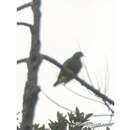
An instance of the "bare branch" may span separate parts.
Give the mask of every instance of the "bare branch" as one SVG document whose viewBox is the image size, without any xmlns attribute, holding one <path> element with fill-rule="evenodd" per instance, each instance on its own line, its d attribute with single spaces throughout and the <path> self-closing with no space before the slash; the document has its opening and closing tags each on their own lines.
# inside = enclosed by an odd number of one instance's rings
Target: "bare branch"
<svg viewBox="0 0 130 130">
<path fill-rule="evenodd" d="M 86 88 L 93 92 L 95 95 L 99 97 L 103 100 L 104 100 L 110 104 L 114 105 L 114 101 L 105 95 L 100 92 L 100 91 L 96 89 L 92 86 L 87 83 L 83 80 L 74 74 L 70 69 L 66 68 L 54 59 L 46 55 L 40 55 L 41 59 L 44 59 L 50 62 L 60 68 L 65 70 L 67 72 L 71 74 L 74 78 L 76 80 L 82 84 L 80 85 L 82 85 Z"/>
<path fill-rule="evenodd" d="M 71 110 L 68 108 L 61 105 L 48 96 L 45 92 L 42 91 L 44 90 L 41 91 L 43 95 L 53 103 L 59 107 L 65 110 L 70 112 L 74 112 L 75 111 Z"/>
<path fill-rule="evenodd" d="M 114 111 L 106 102 L 105 100 L 104 102 L 107 107 L 109 111 L 110 110 L 113 115 L 114 113 Z"/>
<path fill-rule="evenodd" d="M 29 28 L 32 34 L 33 27 L 34 26 L 30 24 L 25 22 L 17 22 L 17 25 L 21 25 L 26 27 L 30 27 Z"/>
<path fill-rule="evenodd" d="M 112 115 L 101 115 L 101 116 L 108 116 L 112 116 L 114 114 L 114 110 L 105 102 L 104 103 L 95 99 L 84 96 L 80 94 L 65 86 L 64 86 L 66 89 L 76 95 L 88 100 L 96 102 L 101 104 L 107 107 L 109 111 L 110 110 L 112 113 Z M 99 114 L 95 116 L 100 116 Z"/>
<path fill-rule="evenodd" d="M 44 96 L 53 103 L 59 107 L 67 111 L 74 112 L 74 111 L 68 108 L 61 105 L 51 98 L 42 90 L 41 91 L 41 92 L 43 95 Z M 100 114 L 98 115 L 94 114 L 91 116 L 96 117 L 101 117 L 105 116 L 103 117 L 109 116 L 113 116 L 113 113 L 112 115 L 108 114 Z"/>
<path fill-rule="evenodd" d="M 66 89 L 76 95 L 88 100 L 96 102 L 104 105 L 104 103 L 95 99 L 84 96 L 76 92 L 69 88 L 65 86 L 64 86 Z"/>
<path fill-rule="evenodd" d="M 17 64 L 24 63 L 26 63 L 28 59 L 29 58 L 25 58 L 23 59 L 17 60 Z"/>
<path fill-rule="evenodd" d="M 21 25 L 26 26 L 30 28 L 34 25 L 31 25 L 31 24 L 24 22 L 17 22 L 17 25 Z"/>
<path fill-rule="evenodd" d="M 25 8 L 32 6 L 32 2 L 28 2 L 30 3 L 25 3 L 25 4 L 18 7 L 17 10 L 18 11 L 19 11 Z"/>
</svg>

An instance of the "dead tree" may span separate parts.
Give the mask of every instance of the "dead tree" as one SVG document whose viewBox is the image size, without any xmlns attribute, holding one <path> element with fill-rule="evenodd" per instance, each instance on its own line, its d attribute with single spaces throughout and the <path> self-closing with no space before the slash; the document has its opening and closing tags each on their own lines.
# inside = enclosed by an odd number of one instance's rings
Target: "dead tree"
<svg viewBox="0 0 130 130">
<path fill-rule="evenodd" d="M 87 83 L 83 80 L 81 79 L 77 76 L 70 70 L 61 65 L 61 64 L 54 59 L 48 56 L 40 54 L 40 15 L 40 8 L 41 0 L 33 0 L 33 1 L 23 5 L 17 8 L 17 11 L 20 11 L 25 8 L 30 7 L 31 7 L 33 14 L 34 20 L 32 25 L 28 23 L 22 22 L 17 22 L 17 25 L 20 25 L 25 26 L 29 28 L 32 36 L 31 39 L 31 45 L 30 54 L 28 58 L 25 58 L 17 61 L 17 63 L 21 63 L 23 62 L 27 63 L 28 72 L 27 79 L 25 86 L 23 100 L 23 108 L 22 115 L 21 130 L 32 130 L 32 129 L 34 114 L 35 107 L 38 99 L 38 93 L 40 92 L 40 88 L 37 84 L 38 77 L 37 76 L 40 64 L 41 64 L 42 60 L 46 60 L 50 62 L 58 67 L 62 69 L 65 69 L 68 73 L 72 74 L 77 81 L 81 83 L 81 85 L 82 85 L 91 91 L 98 97 L 99 97 L 104 101 L 110 104 L 114 105 L 114 101 L 105 95 L 103 94 L 92 86 Z"/>
</svg>

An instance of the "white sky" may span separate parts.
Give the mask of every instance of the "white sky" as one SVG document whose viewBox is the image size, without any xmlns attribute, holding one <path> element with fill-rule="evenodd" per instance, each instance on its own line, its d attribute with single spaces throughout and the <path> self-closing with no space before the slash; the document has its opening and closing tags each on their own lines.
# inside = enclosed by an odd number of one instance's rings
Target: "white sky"
<svg viewBox="0 0 130 130">
<path fill-rule="evenodd" d="M 111 77 L 112 73 L 111 69 L 112 63 L 112 56 L 113 32 L 112 28 L 113 24 L 112 13 L 112 0 L 42 0 L 41 13 L 42 11 L 41 32 L 41 53 L 51 56 L 56 59 L 61 63 L 62 63 L 74 53 L 79 50 L 79 44 L 81 49 L 86 56 L 87 57 L 83 59 L 88 68 L 91 77 L 95 87 L 97 88 L 97 84 L 96 81 L 98 80 L 102 93 L 104 90 L 105 80 L 106 65 L 108 61 L 110 74 L 109 87 L 108 95 L 113 99 L 113 85 L 111 81 Z M 107 108 L 100 104 L 86 100 L 73 94 L 68 91 L 61 85 L 55 88 L 53 87 L 53 83 L 55 82 L 58 75 L 59 69 L 53 65 L 48 62 L 44 61 L 40 66 L 39 77 L 39 84 L 42 90 L 48 94 L 52 98 L 60 104 L 74 110 L 76 106 L 86 113 L 93 112 L 96 114 L 109 114 Z M 68 112 L 58 107 L 50 101 L 40 93 L 39 96 L 39 100 L 36 108 L 35 117 L 34 121 L 43 124 L 48 122 L 48 118 L 52 120 L 56 118 L 56 112 L 59 111 L 64 113 Z M 17 33 L 17 59 L 23 58 L 29 55 L 31 35 L 28 29 L 22 26 L 18 26 Z M 22 97 L 24 86 L 26 79 L 26 74 L 27 72 L 25 63 L 17 66 L 17 111 L 21 111 L 22 101 Z M 76 81 L 74 80 L 69 83 L 66 86 L 85 96 L 91 97 L 95 98 L 83 87 Z M 26 9 L 17 13 L 17 21 L 24 21 L 32 23 L 32 13 L 30 9 Z M 79 76 L 89 83 L 84 67 L 79 75 Z M 17 6 L 23 4 L 24 2 L 28 2 L 28 0 L 18 0 Z M 97 118 L 96 118 L 98 122 L 103 121 L 109 120 L 105 118 L 100 119 L 98 116 Z"/>
</svg>

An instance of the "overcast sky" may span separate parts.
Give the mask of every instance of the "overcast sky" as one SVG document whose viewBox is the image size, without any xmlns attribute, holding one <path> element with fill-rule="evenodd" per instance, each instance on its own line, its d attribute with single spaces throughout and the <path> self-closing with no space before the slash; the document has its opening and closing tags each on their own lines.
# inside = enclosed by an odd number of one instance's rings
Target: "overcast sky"
<svg viewBox="0 0 130 130">
<path fill-rule="evenodd" d="M 112 63 L 112 56 L 113 32 L 112 28 L 113 24 L 112 13 L 112 0 L 42 0 L 41 13 L 42 11 L 41 24 L 41 53 L 51 56 L 57 60 L 62 63 L 68 58 L 72 56 L 76 51 L 82 50 L 86 57 L 82 59 L 87 67 L 95 88 L 98 88 L 97 81 L 102 90 L 100 91 L 104 92 L 105 82 L 105 77 L 107 68 L 109 68 L 109 75 L 107 72 L 107 81 L 109 79 L 109 88 L 107 83 L 108 90 L 107 95 L 113 98 L 113 85 L 111 81 L 111 77 L 112 73 L 111 69 Z M 56 112 L 59 111 L 64 113 L 68 112 L 60 108 L 48 100 L 42 93 L 42 91 L 48 94 L 52 99 L 56 101 L 60 104 L 74 110 L 76 106 L 86 113 L 90 112 L 96 114 L 109 114 L 108 109 L 101 104 L 90 101 L 77 96 L 68 91 L 64 86 L 60 85 L 55 88 L 54 89 L 53 85 L 57 78 L 60 69 L 46 61 L 41 64 L 38 76 L 39 78 L 38 84 L 39 84 L 42 90 L 39 95 L 39 99 L 37 104 L 34 121 L 43 124 L 48 122 L 48 119 L 56 119 Z M 22 26 L 18 26 L 17 31 L 17 59 L 23 58 L 29 56 L 30 45 L 31 39 L 29 29 Z M 17 111 L 21 111 L 22 107 L 22 99 L 24 87 L 26 79 L 27 69 L 25 64 L 17 65 Z M 74 80 L 69 83 L 65 86 L 85 96 L 98 99 L 94 96 L 79 83 Z M 30 8 L 24 10 L 17 13 L 17 20 L 32 23 L 32 13 Z M 78 75 L 87 82 L 90 83 L 84 67 Z M 101 118 L 97 117 L 95 121 L 100 123 L 100 119 L 107 122 L 110 118 Z M 28 0 L 17 0 L 17 6 L 23 4 L 24 2 L 28 2 Z"/>
</svg>

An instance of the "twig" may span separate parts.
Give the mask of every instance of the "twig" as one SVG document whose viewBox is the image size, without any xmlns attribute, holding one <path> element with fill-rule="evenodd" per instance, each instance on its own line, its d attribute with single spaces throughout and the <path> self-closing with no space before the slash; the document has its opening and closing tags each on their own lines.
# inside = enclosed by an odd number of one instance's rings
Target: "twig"
<svg viewBox="0 0 130 130">
<path fill-rule="evenodd" d="M 106 94 L 108 90 L 109 84 L 109 72 L 108 61 L 106 62 L 106 66 L 105 79 L 105 88 L 104 93 Z"/>
<path fill-rule="evenodd" d="M 105 100 L 104 102 L 107 107 L 109 111 L 110 110 L 113 115 L 114 113 L 114 111 L 106 102 Z"/>
<path fill-rule="evenodd" d="M 108 109 L 109 110 L 111 111 L 112 115 L 114 114 L 114 110 L 108 105 L 104 99 L 103 100 L 104 104 Z M 100 84 L 99 86 L 98 79 L 97 82 L 98 88 L 100 88 Z M 107 90 L 106 87 L 107 84 L 105 83 L 105 90 Z M 105 82 L 106 82 L 106 76 L 105 78 Z"/>
<path fill-rule="evenodd" d="M 25 4 L 18 7 L 17 6 L 17 11 L 19 11 L 25 8 L 32 6 L 32 2 L 28 2 L 30 3 L 25 3 Z"/>
<path fill-rule="evenodd" d="M 49 97 L 42 89 L 41 92 L 46 98 L 59 107 L 67 111 L 74 112 L 74 111 L 68 108 L 61 105 L 51 98 L 50 99 L 50 95 Z M 98 115 L 94 114 L 91 116 L 95 117 L 108 116 L 112 116 L 114 115 L 104 114 L 100 114 Z"/>
<path fill-rule="evenodd" d="M 42 91 L 44 90 L 41 91 L 43 95 L 53 103 L 59 107 L 65 110 L 70 112 L 74 112 L 74 111 L 68 108 L 61 105 L 48 96 L 45 92 Z"/>
<path fill-rule="evenodd" d="M 112 116 L 114 114 L 114 110 L 105 102 L 104 103 L 95 99 L 90 98 L 82 95 L 76 92 L 69 88 L 65 86 L 64 86 L 66 89 L 76 95 L 88 100 L 96 102 L 101 104 L 107 106 L 108 110 L 110 110 L 112 113 L 112 115 L 108 115 L 108 116 Z M 104 116 L 106 116 L 105 114 Z M 99 115 L 98 114 L 98 116 L 99 116 Z M 102 116 L 102 115 L 101 114 L 101 116 Z"/>
<path fill-rule="evenodd" d="M 89 80 L 89 81 L 92 86 L 94 86 L 94 83 L 93 83 L 88 71 L 87 65 L 85 63 L 83 59 L 83 67 L 84 67 Z M 93 96 L 96 96 L 94 95 L 91 93 L 89 93 Z"/>
<path fill-rule="evenodd" d="M 101 88 L 99 84 L 99 82 L 97 78 L 95 72 L 94 74 L 96 81 L 97 86 L 99 91 L 101 90 Z"/>
<path fill-rule="evenodd" d="M 28 59 L 29 58 L 25 58 L 23 59 L 17 60 L 17 64 L 24 63 L 26 63 Z"/>
<path fill-rule="evenodd" d="M 104 103 L 95 99 L 90 98 L 82 95 L 76 92 L 69 88 L 65 86 L 64 86 L 66 89 L 76 95 L 88 100 L 96 102 L 104 105 Z"/>
<path fill-rule="evenodd" d="M 110 117 L 115 115 L 111 114 L 98 114 L 100 115 L 93 114 L 94 117 L 98 117 L 105 116 L 110 116 Z"/>
<path fill-rule="evenodd" d="M 88 69 L 84 61 L 83 60 L 83 65 L 85 69 L 89 80 L 91 85 L 94 86 L 94 85 L 89 74 Z"/>
<path fill-rule="evenodd" d="M 25 22 L 17 22 L 17 25 L 23 25 L 21 26 L 29 27 L 29 28 L 32 34 L 33 25 L 30 24 Z"/>
<path fill-rule="evenodd" d="M 90 90 L 96 95 L 106 101 L 110 104 L 114 105 L 114 101 L 105 95 L 103 94 L 95 88 L 87 83 L 83 80 L 74 74 L 70 69 L 66 68 L 54 59 L 46 55 L 40 55 L 41 59 L 44 59 L 50 62 L 60 68 L 65 70 L 67 72 L 71 74 L 74 78 L 76 80 L 82 84 L 80 85 L 82 85 L 86 88 Z M 26 57 L 25 59 L 27 59 Z"/>
</svg>

